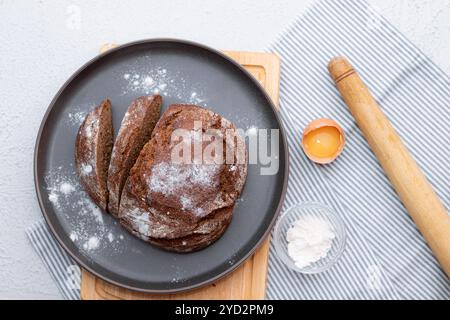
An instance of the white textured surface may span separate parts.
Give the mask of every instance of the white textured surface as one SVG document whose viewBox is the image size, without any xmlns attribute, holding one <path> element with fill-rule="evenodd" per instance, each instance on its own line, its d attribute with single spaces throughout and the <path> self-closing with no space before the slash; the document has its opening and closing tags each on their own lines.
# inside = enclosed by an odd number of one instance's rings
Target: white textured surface
<svg viewBox="0 0 450 320">
<path fill-rule="evenodd" d="M 142 38 L 159 37 L 178 37 L 198 41 L 217 48 L 248 50 L 262 50 L 298 15 L 305 11 L 313 1 L 290 0 L 281 2 L 268 0 L 250 1 L 146 1 L 56 1 L 0 0 L 0 85 L 2 96 L 0 102 L 0 182 L 0 214 L 2 218 L 0 226 L 0 298 L 48 299 L 61 297 L 50 276 L 28 243 L 23 230 L 42 217 L 35 198 L 33 182 L 32 161 L 35 138 L 42 117 L 50 101 L 63 82 L 81 65 L 97 53 L 100 44 L 107 42 L 122 43 Z M 450 0 L 370 0 L 372 4 L 444 70 L 450 74 Z"/>
</svg>

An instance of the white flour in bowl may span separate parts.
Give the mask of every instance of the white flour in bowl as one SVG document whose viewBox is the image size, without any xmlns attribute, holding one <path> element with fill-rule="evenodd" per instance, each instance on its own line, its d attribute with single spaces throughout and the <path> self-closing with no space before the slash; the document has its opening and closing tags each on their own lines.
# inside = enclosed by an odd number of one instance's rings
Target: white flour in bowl
<svg viewBox="0 0 450 320">
<path fill-rule="evenodd" d="M 335 234 L 330 223 L 325 219 L 313 216 L 307 216 L 299 219 L 293 225 L 287 232 L 286 237 L 288 244 L 288 254 L 295 263 L 298 268 L 302 269 L 326 257 L 332 246 Z"/>
</svg>

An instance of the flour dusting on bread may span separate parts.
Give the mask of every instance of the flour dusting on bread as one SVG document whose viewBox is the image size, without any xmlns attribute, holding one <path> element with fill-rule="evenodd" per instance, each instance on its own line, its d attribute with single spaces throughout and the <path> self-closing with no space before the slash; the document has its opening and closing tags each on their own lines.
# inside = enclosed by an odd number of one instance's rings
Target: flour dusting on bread
<svg viewBox="0 0 450 320">
<path fill-rule="evenodd" d="M 151 190 L 155 192 L 159 192 L 165 194 L 172 194 L 177 193 L 186 188 L 203 187 L 212 187 L 218 184 L 218 182 L 216 178 L 219 172 L 220 166 L 218 165 L 212 165 L 194 164 L 190 165 L 180 164 L 174 164 L 166 162 L 161 162 L 153 167 L 148 183 Z"/>
</svg>

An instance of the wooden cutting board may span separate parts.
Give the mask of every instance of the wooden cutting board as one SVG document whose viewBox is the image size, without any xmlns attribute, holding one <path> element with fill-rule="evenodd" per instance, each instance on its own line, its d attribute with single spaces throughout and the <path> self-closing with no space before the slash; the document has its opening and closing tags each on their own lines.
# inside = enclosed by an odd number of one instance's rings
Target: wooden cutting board
<svg viewBox="0 0 450 320">
<path fill-rule="evenodd" d="M 266 239 L 254 255 L 245 262 L 236 270 L 227 276 L 210 285 L 188 292 L 177 294 L 158 295 L 135 292 L 112 285 L 94 276 L 85 270 L 82 271 L 81 288 L 81 296 L 82 300 L 131 299 L 151 300 L 154 299 L 167 299 L 171 300 L 180 299 L 234 299 L 238 300 L 243 299 L 265 299 L 266 280 L 270 239 Z M 279 98 L 280 60 L 278 56 L 274 54 L 267 53 L 223 51 L 229 56 L 246 68 L 262 85 L 277 106 Z M 102 47 L 101 53 L 116 46 L 108 44 Z"/>
</svg>

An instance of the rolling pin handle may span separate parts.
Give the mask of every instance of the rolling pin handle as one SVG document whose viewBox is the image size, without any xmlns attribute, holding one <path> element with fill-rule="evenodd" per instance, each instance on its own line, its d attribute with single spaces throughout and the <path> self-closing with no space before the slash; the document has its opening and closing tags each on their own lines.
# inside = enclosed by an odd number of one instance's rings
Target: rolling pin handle
<svg viewBox="0 0 450 320">
<path fill-rule="evenodd" d="M 332 78 L 336 84 L 340 82 L 340 81 L 353 74 L 356 72 L 352 65 L 350 63 L 347 58 L 343 57 L 336 57 L 331 60 L 328 65 L 328 69 L 332 77 Z"/>
</svg>

